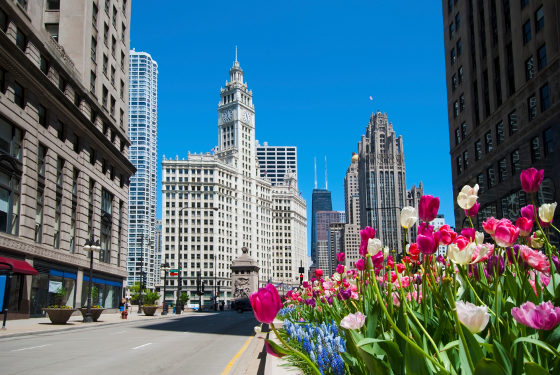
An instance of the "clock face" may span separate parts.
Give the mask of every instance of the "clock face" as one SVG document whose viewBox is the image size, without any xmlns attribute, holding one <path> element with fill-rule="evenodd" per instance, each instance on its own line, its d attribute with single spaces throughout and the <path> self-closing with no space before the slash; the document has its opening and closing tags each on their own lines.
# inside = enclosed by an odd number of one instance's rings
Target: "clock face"
<svg viewBox="0 0 560 375">
<path fill-rule="evenodd" d="M 250 124 L 251 119 L 251 115 L 248 111 L 244 111 L 243 115 L 243 119 L 245 123 Z"/>
<path fill-rule="evenodd" d="M 228 122 L 232 120 L 233 114 L 231 109 L 227 109 L 229 110 L 223 112 L 222 114 L 222 118 L 223 122 Z"/>
</svg>

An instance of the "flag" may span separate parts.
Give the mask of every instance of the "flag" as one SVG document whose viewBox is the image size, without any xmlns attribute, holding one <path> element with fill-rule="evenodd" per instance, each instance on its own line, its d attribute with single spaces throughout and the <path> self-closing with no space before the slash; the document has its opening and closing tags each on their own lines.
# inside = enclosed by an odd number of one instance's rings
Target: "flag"
<svg viewBox="0 0 560 375">
<path fill-rule="evenodd" d="M 372 96 L 369 96 L 370 101 L 374 101 L 373 100 Z"/>
<path fill-rule="evenodd" d="M 214 152 L 216 151 L 216 147 L 213 148 L 209 151 Z"/>
</svg>

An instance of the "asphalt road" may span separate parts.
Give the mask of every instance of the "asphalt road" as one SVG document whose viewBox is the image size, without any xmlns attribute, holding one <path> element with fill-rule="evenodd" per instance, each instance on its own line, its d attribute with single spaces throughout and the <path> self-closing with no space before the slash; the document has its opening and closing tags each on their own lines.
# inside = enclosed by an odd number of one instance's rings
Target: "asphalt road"
<svg viewBox="0 0 560 375">
<path fill-rule="evenodd" d="M 240 314 L 232 312 L 201 313 L 201 315 L 180 317 L 148 322 L 135 322 L 102 326 L 0 340 L 0 375 L 21 374 L 70 374 L 75 375 L 104 374 L 174 374 L 221 375 L 228 364 L 253 334 L 253 329 L 257 322 L 251 312 Z"/>
</svg>

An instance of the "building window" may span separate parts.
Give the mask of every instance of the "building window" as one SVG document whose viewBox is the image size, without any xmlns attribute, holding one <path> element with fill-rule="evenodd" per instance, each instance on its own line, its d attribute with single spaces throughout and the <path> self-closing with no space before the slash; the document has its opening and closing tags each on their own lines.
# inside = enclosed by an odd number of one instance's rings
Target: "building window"
<svg viewBox="0 0 560 375">
<path fill-rule="evenodd" d="M 24 52 L 25 52 L 27 45 L 27 38 L 26 36 L 20 28 L 17 28 L 16 33 L 16 44 L 18 48 Z"/>
<path fill-rule="evenodd" d="M 527 99 L 528 109 L 528 120 L 530 121 L 536 118 L 537 112 L 537 99 L 535 95 L 534 94 Z"/>
<path fill-rule="evenodd" d="M 126 33 L 126 27 L 124 23 L 122 23 L 121 28 L 121 39 L 124 44 L 126 39 L 126 37 L 125 39 Z"/>
<path fill-rule="evenodd" d="M 1 9 L 0 10 L 0 30 L 5 33 L 6 33 L 9 22 L 9 20 L 6 13 Z"/>
<path fill-rule="evenodd" d="M 103 73 L 107 78 L 108 74 L 108 56 L 104 54 L 103 57 L 103 67 L 102 65 L 103 71 Z"/>
<path fill-rule="evenodd" d="M 464 151 L 463 156 L 463 164 L 464 170 L 468 169 L 468 159 L 469 161 L 468 155 L 468 151 Z"/>
<path fill-rule="evenodd" d="M 555 152 L 555 141 L 552 128 L 549 128 L 544 131 L 543 135 L 544 145 L 544 152 L 546 158 Z"/>
<path fill-rule="evenodd" d="M 515 175 L 521 172 L 520 158 L 520 154 L 518 149 L 517 149 L 512 152 L 510 156 L 511 162 L 511 167 L 512 175 Z"/>
<path fill-rule="evenodd" d="M 485 187 L 485 175 L 483 174 L 479 174 L 477 177 L 477 183 L 479 186 L 479 193 L 481 193 L 484 191 Z"/>
<path fill-rule="evenodd" d="M 14 103 L 16 103 L 19 107 L 24 108 L 25 106 L 25 99 L 24 95 L 25 95 L 23 86 L 22 86 L 16 81 L 13 86 L 14 92 Z"/>
<path fill-rule="evenodd" d="M 101 243 L 100 260 L 101 261 L 108 263 L 110 262 L 111 240 L 112 209 L 113 197 L 111 193 L 104 189 L 102 189 L 101 216 L 101 232 L 100 239 Z"/>
<path fill-rule="evenodd" d="M 507 163 L 505 158 L 502 158 L 504 159 L 499 160 L 498 164 L 499 170 L 499 181 L 502 182 L 506 180 L 508 176 Z"/>
<path fill-rule="evenodd" d="M 125 84 L 123 80 L 121 80 L 120 83 L 120 95 L 121 99 L 125 100 L 124 99 L 124 94 L 125 88 Z"/>
<path fill-rule="evenodd" d="M 456 159 L 456 167 L 457 173 L 459 176 L 462 172 L 463 165 L 462 160 L 462 156 L 458 156 Z"/>
<path fill-rule="evenodd" d="M 93 62 L 96 62 L 96 56 L 97 42 L 95 38 L 96 37 L 92 37 L 91 42 L 91 58 Z"/>
<path fill-rule="evenodd" d="M 0 68 L 0 92 L 5 93 L 6 85 L 6 71 Z"/>
<path fill-rule="evenodd" d="M 40 57 L 40 69 L 43 74 L 48 75 L 49 71 L 49 63 L 47 59 L 42 55 Z"/>
<path fill-rule="evenodd" d="M 535 31 L 538 32 L 544 28 L 544 13 L 543 6 L 541 6 L 535 13 Z"/>
<path fill-rule="evenodd" d="M 124 129 L 124 112 L 121 108 L 120 112 L 119 123 L 122 129 L 123 127 Z"/>
<path fill-rule="evenodd" d="M 75 252 L 76 232 L 77 210 L 77 201 L 74 199 L 72 202 L 71 220 L 70 227 L 70 236 L 69 249 L 70 253 L 74 253 Z"/>
<path fill-rule="evenodd" d="M 460 13 L 457 13 L 455 16 L 456 31 L 457 29 L 458 31 L 461 25 L 461 20 Z"/>
<path fill-rule="evenodd" d="M 107 23 L 104 23 L 104 42 L 105 46 L 109 47 L 109 27 Z"/>
<path fill-rule="evenodd" d="M 540 141 L 539 137 L 537 136 L 531 139 L 531 159 L 532 163 L 534 163 L 540 160 L 541 160 Z"/>
<path fill-rule="evenodd" d="M 482 142 L 479 140 L 478 139 L 475 143 L 475 161 L 477 161 L 481 159 L 482 155 Z"/>
<path fill-rule="evenodd" d="M 103 107 L 107 108 L 108 96 L 108 90 L 103 84 L 102 89 L 102 103 Z"/>
<path fill-rule="evenodd" d="M 98 8 L 96 4 L 97 3 L 93 3 L 92 18 L 92 24 L 95 30 L 97 30 L 98 12 Z"/>
<path fill-rule="evenodd" d="M 47 10 L 60 10 L 60 0 L 48 0 L 46 1 L 47 5 Z"/>
<path fill-rule="evenodd" d="M 463 122 L 461 125 L 461 137 L 463 140 L 466 139 L 467 133 L 467 126 L 466 122 Z"/>
<path fill-rule="evenodd" d="M 453 112 L 454 118 L 457 118 L 459 114 L 459 102 L 456 100 L 453 105 Z"/>
<path fill-rule="evenodd" d="M 520 0 L 520 4 L 522 10 L 524 8 L 529 4 L 529 0 Z"/>
<path fill-rule="evenodd" d="M 112 36 L 111 50 L 112 56 L 116 58 L 115 56 L 116 46 L 116 40 L 114 36 Z"/>
<path fill-rule="evenodd" d="M 65 161 L 63 158 L 59 157 L 57 159 L 57 178 L 56 182 L 58 187 L 62 188 L 63 184 L 64 168 Z"/>
<path fill-rule="evenodd" d="M 44 25 L 46 30 L 55 41 L 58 42 L 59 34 L 59 24 L 57 23 L 49 23 Z"/>
<path fill-rule="evenodd" d="M 499 145 L 503 142 L 505 138 L 504 125 L 503 121 L 501 121 L 497 124 L 496 125 L 496 141 L 497 145 Z"/>
<path fill-rule="evenodd" d="M 110 78 L 112 86 L 115 87 L 115 70 L 114 66 L 111 66 L 111 78 Z"/>
<path fill-rule="evenodd" d="M 91 165 L 95 165 L 96 159 L 96 154 L 94 149 L 92 148 L 90 148 L 89 156 L 89 160 Z"/>
<path fill-rule="evenodd" d="M 47 150 L 45 146 L 41 144 L 40 143 L 38 147 L 37 160 L 37 171 L 39 176 L 44 178 L 45 174 L 46 162 L 46 158 Z"/>
<path fill-rule="evenodd" d="M 464 93 L 460 95 L 459 102 L 459 108 L 460 112 L 464 111 L 465 107 L 465 98 Z"/>
<path fill-rule="evenodd" d="M 528 43 L 531 39 L 531 23 L 529 20 L 525 22 L 523 26 L 523 44 L 524 44 Z"/>
<path fill-rule="evenodd" d="M 508 114 L 509 135 L 510 134 L 511 135 L 517 132 L 518 128 L 517 116 L 516 111 L 513 111 Z"/>
<path fill-rule="evenodd" d="M 463 40 L 459 39 L 456 44 L 457 52 L 457 56 L 461 56 L 462 54 L 462 41 Z"/>
<path fill-rule="evenodd" d="M 533 78 L 535 73 L 534 60 L 533 56 L 531 56 L 526 60 L 525 64 L 526 78 L 526 80 L 529 80 Z"/>
<path fill-rule="evenodd" d="M 62 198 L 62 194 L 57 193 L 56 195 L 55 206 L 55 212 L 53 228 L 54 233 L 53 234 L 53 247 L 58 249 L 59 247 L 60 249 L 60 240 L 61 220 Z"/>
<path fill-rule="evenodd" d="M 452 77 L 452 88 L 453 92 L 458 86 L 458 83 L 457 76 L 455 73 Z"/>
<path fill-rule="evenodd" d="M 90 79 L 90 90 L 95 96 L 96 78 L 96 74 L 92 71 L 91 70 Z"/>
<path fill-rule="evenodd" d="M 109 16 L 110 4 L 110 0 L 105 0 L 105 14 L 106 12 L 107 16 Z"/>
<path fill-rule="evenodd" d="M 117 21 L 117 10 L 115 6 L 113 6 L 112 21 L 112 23 L 115 29 L 116 29 L 117 25 L 116 27 Z"/>
<path fill-rule="evenodd" d="M 495 175 L 493 167 L 489 167 L 487 170 L 487 174 L 488 188 L 490 188 L 494 187 L 496 183 L 495 179 Z"/>
<path fill-rule="evenodd" d="M 485 150 L 487 154 L 493 150 L 493 142 L 492 135 L 490 131 L 488 131 L 485 135 Z"/>
<path fill-rule="evenodd" d="M 116 101 L 114 97 L 112 96 L 111 95 L 110 104 L 110 113 L 114 118 L 115 113 Z"/>
<path fill-rule="evenodd" d="M 121 69 L 124 73 L 125 61 L 125 54 L 122 50 L 121 52 L 121 57 L 120 61 Z"/>
<path fill-rule="evenodd" d="M 39 104 L 38 107 L 38 123 L 44 127 L 46 128 L 48 127 L 47 122 L 47 111 L 45 107 L 43 105 Z"/>
<path fill-rule="evenodd" d="M 452 39 L 454 35 L 455 31 L 455 26 L 453 22 L 449 25 L 448 29 L 449 31 L 449 39 Z"/>
<path fill-rule="evenodd" d="M 452 66 L 456 61 L 456 55 L 455 48 L 452 48 L 450 52 L 450 59 Z"/>
<path fill-rule="evenodd" d="M 544 43 L 537 51 L 537 64 L 539 71 L 545 68 L 547 64 L 547 59 L 546 46 Z"/>
<path fill-rule="evenodd" d="M 549 85 L 547 82 L 545 85 L 540 88 L 540 96 L 541 112 L 543 112 L 547 110 L 551 106 L 550 97 L 550 92 Z"/>
<path fill-rule="evenodd" d="M 43 218 L 44 198 L 44 186 L 40 183 L 37 189 L 36 204 L 35 227 L 34 239 L 36 243 L 41 243 L 42 241 Z"/>
<path fill-rule="evenodd" d="M 19 220 L 20 185 L 19 177 L 12 173 L 8 173 L 0 172 L 0 232 L 16 235 L 18 234 Z"/>
<path fill-rule="evenodd" d="M 459 84 L 461 84 L 464 80 L 464 73 L 463 66 L 460 66 L 458 70 L 459 80 Z"/>
<path fill-rule="evenodd" d="M 455 130 L 455 141 L 456 145 L 459 145 L 461 141 L 461 135 L 460 130 L 461 129 L 457 128 Z"/>
</svg>

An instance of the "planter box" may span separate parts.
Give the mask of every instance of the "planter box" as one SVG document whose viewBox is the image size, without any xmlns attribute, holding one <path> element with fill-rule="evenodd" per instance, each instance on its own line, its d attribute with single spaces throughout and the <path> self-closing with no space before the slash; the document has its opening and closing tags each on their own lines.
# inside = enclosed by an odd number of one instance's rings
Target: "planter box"
<svg viewBox="0 0 560 375">
<path fill-rule="evenodd" d="M 66 324 L 70 317 L 76 310 L 76 309 L 53 308 L 43 308 L 43 312 L 44 310 L 53 324 Z"/>
<path fill-rule="evenodd" d="M 104 310 L 104 308 L 91 308 L 91 315 L 93 322 L 97 322 L 101 314 Z M 87 313 L 87 307 L 83 307 L 79 309 L 84 319 L 85 320 Z"/>
<path fill-rule="evenodd" d="M 155 313 L 158 307 L 154 305 L 155 306 L 143 305 L 142 308 L 143 311 L 146 316 L 154 316 Z"/>
</svg>

